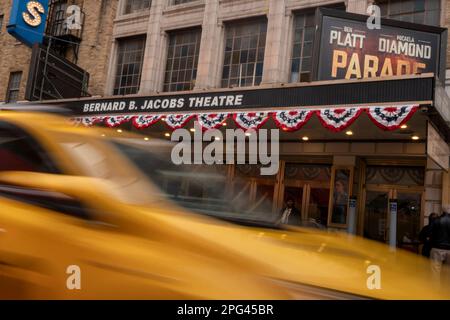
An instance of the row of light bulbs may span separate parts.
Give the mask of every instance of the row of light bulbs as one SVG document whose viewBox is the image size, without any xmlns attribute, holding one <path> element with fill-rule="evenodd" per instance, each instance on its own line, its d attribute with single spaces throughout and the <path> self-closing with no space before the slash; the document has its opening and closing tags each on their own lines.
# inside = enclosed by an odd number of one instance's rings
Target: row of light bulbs
<svg viewBox="0 0 450 320">
<path fill-rule="evenodd" d="M 418 135 L 414 135 L 410 138 L 415 141 L 420 140 L 420 138 Z M 353 131 L 349 130 L 344 133 L 348 136 L 352 136 L 354 135 Z M 307 136 L 303 136 L 302 139 L 305 142 L 310 140 L 311 139 Z M 409 127 L 406 125 L 402 125 L 400 128 L 403 130 L 407 129 Z M 163 135 L 168 138 L 172 135 L 171 134 L 167 132 Z M 149 141 L 151 139 L 147 137 L 143 137 L 145 141 Z M 121 129 L 117 129 L 118 134 L 119 133 L 121 133 L 124 131 Z M 195 128 L 191 128 L 190 130 L 191 132 L 195 132 L 196 131 Z M 244 135 L 249 136 L 251 136 L 251 134 L 252 133 L 248 132 Z M 216 140 L 218 141 L 221 139 L 218 137 L 216 137 Z M 228 124 L 224 123 L 223 126 L 225 126 Z M 102 134 L 103 137 L 106 135 Z"/>
</svg>

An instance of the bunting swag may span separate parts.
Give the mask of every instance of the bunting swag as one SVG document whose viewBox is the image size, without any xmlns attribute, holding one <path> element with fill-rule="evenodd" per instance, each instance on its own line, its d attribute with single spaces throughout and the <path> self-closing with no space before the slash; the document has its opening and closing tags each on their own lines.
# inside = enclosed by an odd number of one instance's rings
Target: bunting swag
<svg viewBox="0 0 450 320">
<path fill-rule="evenodd" d="M 89 127 L 102 122 L 104 119 L 104 117 L 100 117 L 96 116 L 98 117 L 92 117 L 82 118 L 81 120 L 81 124 L 82 124 Z"/>
<path fill-rule="evenodd" d="M 228 114 L 224 113 L 219 113 L 221 114 L 200 114 L 196 117 L 203 130 L 217 129 L 218 128 L 228 119 Z"/>
<path fill-rule="evenodd" d="M 77 117 L 75 118 L 69 119 L 69 123 L 72 125 L 77 126 L 81 125 L 83 122 L 83 118 L 79 117 Z"/>
<path fill-rule="evenodd" d="M 339 132 L 350 126 L 363 112 L 367 113 L 372 122 L 380 128 L 384 130 L 397 130 L 411 118 L 418 109 L 419 105 L 405 105 L 403 106 L 375 107 L 360 107 L 342 108 L 314 110 L 315 109 L 299 109 L 288 111 L 283 111 L 248 113 L 188 114 L 166 115 L 122 115 L 106 117 L 101 116 L 81 117 L 70 119 L 74 125 L 91 126 L 103 122 L 109 127 L 116 127 L 131 120 L 134 126 L 139 129 L 145 129 L 156 123 L 160 120 L 164 120 L 169 127 L 174 130 L 184 127 L 189 121 L 195 117 L 204 130 L 215 129 L 220 128 L 227 119 L 232 116 L 237 126 L 244 130 L 256 130 L 260 128 L 272 117 L 278 128 L 289 132 L 299 130 L 309 121 L 314 114 L 318 117 L 324 127 L 334 132 Z"/>
<path fill-rule="evenodd" d="M 334 132 L 339 132 L 345 129 L 351 125 L 360 115 L 364 110 L 360 108 L 343 108 L 341 109 L 330 109 L 318 110 L 317 113 L 320 121 L 324 127 Z"/>
<path fill-rule="evenodd" d="M 282 111 L 273 113 L 273 118 L 278 128 L 290 132 L 298 130 L 306 124 L 313 115 L 315 111 L 306 109 L 304 110 Z"/>
<path fill-rule="evenodd" d="M 372 107 L 368 109 L 368 114 L 372 121 L 380 128 L 384 130 L 389 131 L 397 130 L 411 118 L 418 109 L 418 106 L 403 106 L 399 107 Z"/>
<path fill-rule="evenodd" d="M 105 124 L 109 127 L 111 128 L 119 126 L 124 123 L 129 121 L 131 117 L 132 116 L 113 116 L 111 117 L 106 117 L 105 120 Z"/>
<path fill-rule="evenodd" d="M 137 116 L 133 117 L 133 125 L 138 129 L 144 129 L 149 127 L 159 121 L 162 117 L 162 115 L 145 116 L 141 115 L 139 116 Z"/>
<path fill-rule="evenodd" d="M 169 115 L 167 116 L 165 121 L 168 126 L 172 129 L 174 130 L 179 129 L 184 127 L 186 123 L 187 123 L 196 115 L 190 114 L 178 114 L 176 115 Z"/>
<path fill-rule="evenodd" d="M 244 130 L 256 130 L 260 128 L 268 121 L 269 117 L 269 113 L 267 112 L 259 112 L 257 113 L 239 113 L 234 115 L 233 117 L 238 127 L 239 127 Z"/>
</svg>

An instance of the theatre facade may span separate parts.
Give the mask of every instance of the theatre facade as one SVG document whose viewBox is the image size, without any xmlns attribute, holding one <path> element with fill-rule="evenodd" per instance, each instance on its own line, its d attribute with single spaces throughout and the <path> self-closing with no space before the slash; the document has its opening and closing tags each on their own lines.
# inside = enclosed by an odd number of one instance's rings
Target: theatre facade
<svg viewBox="0 0 450 320">
<path fill-rule="evenodd" d="M 303 1 L 234 1 L 230 0 L 176 1 L 157 0 L 134 11 L 121 0 L 115 26 L 105 96 L 56 101 L 72 112 L 74 125 L 105 126 L 120 132 L 127 130 L 140 133 L 145 140 L 169 139 L 173 130 L 185 127 L 194 133 L 194 121 L 204 129 L 241 129 L 250 135 L 261 129 L 280 129 L 280 165 L 276 176 L 261 176 L 258 165 L 228 164 L 201 169 L 226 171 L 230 186 L 239 178 L 238 195 L 255 207 L 271 205 L 273 215 L 279 215 L 287 198 L 293 198 L 305 222 L 312 219 L 326 228 L 347 231 L 417 252 L 418 234 L 432 212 L 440 212 L 449 199 L 449 142 L 450 100 L 445 90 L 447 39 L 447 31 L 440 22 L 433 25 L 433 13 L 440 19 L 443 8 L 430 6 L 436 1 L 426 2 L 424 20 L 421 24 L 382 19 L 381 29 L 367 27 L 366 1 L 316 1 L 314 8 Z M 186 196 L 206 197 L 208 185 L 186 187 Z M 384 15 L 388 16 L 391 2 L 380 2 Z"/>
</svg>

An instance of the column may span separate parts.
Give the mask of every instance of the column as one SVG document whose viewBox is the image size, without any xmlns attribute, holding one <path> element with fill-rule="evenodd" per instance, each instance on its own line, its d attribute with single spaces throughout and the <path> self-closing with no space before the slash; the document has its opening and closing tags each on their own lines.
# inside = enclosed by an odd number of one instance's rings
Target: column
<svg viewBox="0 0 450 320">
<path fill-rule="evenodd" d="M 432 160 L 428 159 L 427 162 L 427 167 L 425 173 L 425 202 L 424 219 L 423 223 L 427 224 L 429 215 L 434 212 L 439 214 L 442 212 L 443 188 L 443 170 L 435 164 Z"/>
<path fill-rule="evenodd" d="M 288 78 L 286 75 L 287 63 L 287 49 L 289 46 L 289 16 L 286 15 L 286 0 L 269 0 L 268 23 L 267 36 L 264 63 L 264 67 L 262 83 L 265 84 L 269 84 L 287 82 Z"/>
<path fill-rule="evenodd" d="M 139 94 L 150 94 L 160 90 L 162 86 L 162 75 L 164 71 L 165 61 L 164 53 L 167 46 L 166 36 L 161 29 L 162 14 L 165 7 L 166 0 L 154 0 L 152 3 L 149 20 L 148 27 L 142 74 L 140 89 Z"/>
<path fill-rule="evenodd" d="M 200 48 L 195 89 L 205 89 L 214 88 L 218 86 L 221 73 L 223 44 L 224 28 L 218 21 L 219 7 L 219 0 L 206 0 L 202 29 L 201 43 Z"/>
</svg>

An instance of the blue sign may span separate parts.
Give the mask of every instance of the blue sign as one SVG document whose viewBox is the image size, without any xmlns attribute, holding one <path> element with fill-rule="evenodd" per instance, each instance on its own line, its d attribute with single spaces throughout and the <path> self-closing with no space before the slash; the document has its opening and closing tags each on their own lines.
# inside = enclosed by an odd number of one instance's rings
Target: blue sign
<svg viewBox="0 0 450 320">
<path fill-rule="evenodd" d="M 12 5 L 9 23 L 7 26 L 8 33 L 23 43 L 30 47 L 31 47 L 35 44 L 42 44 L 44 37 L 46 22 L 48 11 L 48 0 L 37 0 L 33 1 L 27 0 L 14 0 Z"/>
</svg>

